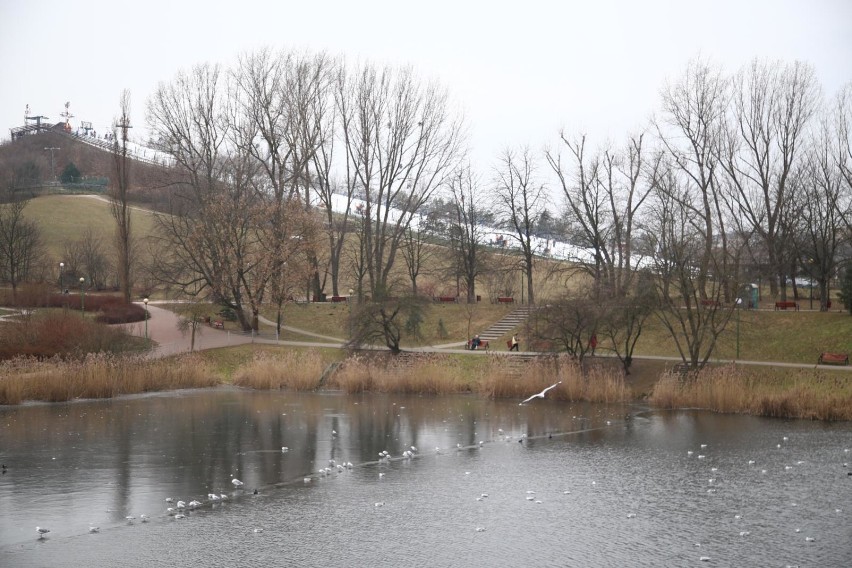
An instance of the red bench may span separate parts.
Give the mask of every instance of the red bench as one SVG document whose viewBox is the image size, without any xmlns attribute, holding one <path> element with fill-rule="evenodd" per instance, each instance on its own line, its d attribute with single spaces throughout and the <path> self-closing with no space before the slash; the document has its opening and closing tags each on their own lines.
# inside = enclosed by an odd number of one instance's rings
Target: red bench
<svg viewBox="0 0 852 568">
<path fill-rule="evenodd" d="M 458 303 L 458 298 L 454 296 L 440 296 L 435 299 L 435 300 L 440 303 Z"/>
<path fill-rule="evenodd" d="M 224 325 L 223 321 L 219 320 L 217 320 L 212 322 L 212 326 L 215 328 L 222 329 L 224 329 Z"/>
<path fill-rule="evenodd" d="M 779 310 L 794 309 L 799 312 L 799 306 L 797 302 L 793 301 L 776 301 L 775 304 L 775 311 Z"/>
<path fill-rule="evenodd" d="M 710 299 L 702 299 L 700 302 L 702 306 L 718 307 L 720 306 L 720 302 L 716 300 Z"/>
<path fill-rule="evenodd" d="M 347 302 L 349 298 L 348 296 L 331 296 L 330 300 L 332 303 Z"/>
<path fill-rule="evenodd" d="M 489 348 L 489 341 L 487 340 L 480 340 L 480 345 L 475 349 L 478 350 L 488 350 Z M 467 350 L 471 350 L 471 346 L 472 340 L 468 340 L 467 343 L 466 348 Z"/>
<path fill-rule="evenodd" d="M 824 352 L 819 355 L 818 362 L 819 365 L 849 365 L 849 355 L 845 353 Z"/>
<path fill-rule="evenodd" d="M 515 298 L 511 297 L 497 297 L 497 303 L 513 303 Z"/>
</svg>

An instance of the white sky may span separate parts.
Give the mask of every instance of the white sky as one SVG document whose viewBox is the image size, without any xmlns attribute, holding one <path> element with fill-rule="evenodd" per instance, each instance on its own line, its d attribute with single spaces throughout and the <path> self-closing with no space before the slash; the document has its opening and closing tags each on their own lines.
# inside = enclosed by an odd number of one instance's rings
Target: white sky
<svg viewBox="0 0 852 568">
<path fill-rule="evenodd" d="M 58 123 L 65 101 L 70 101 L 75 123 L 89 119 L 100 133 L 105 133 L 117 112 L 121 89 L 131 90 L 134 134 L 144 134 L 146 101 L 160 81 L 169 81 L 177 71 L 205 61 L 231 64 L 240 53 L 265 46 L 318 50 L 381 63 L 411 64 L 423 78 L 442 81 L 465 111 L 470 130 L 469 141 L 475 166 L 484 172 L 503 148 L 527 143 L 535 150 L 554 143 L 559 129 L 589 134 L 596 143 L 608 137 L 616 142 L 641 126 L 658 106 L 659 92 L 667 78 L 674 79 L 684 70 L 687 61 L 699 54 L 731 72 L 755 57 L 811 62 L 827 95 L 852 79 L 852 0 L 677 0 L 495 1 L 435 0 L 418 2 L 366 0 L 290 1 L 154 0 L 130 3 L 113 0 L 0 0 L 0 140 L 9 139 L 9 128 L 23 124 L 24 105 Z"/>
</svg>

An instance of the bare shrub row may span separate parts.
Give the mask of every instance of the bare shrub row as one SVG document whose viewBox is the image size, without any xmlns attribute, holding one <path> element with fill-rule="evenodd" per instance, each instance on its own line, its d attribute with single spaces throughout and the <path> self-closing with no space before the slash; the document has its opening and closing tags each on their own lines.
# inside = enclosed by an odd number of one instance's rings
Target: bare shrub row
<svg viewBox="0 0 852 568">
<path fill-rule="evenodd" d="M 844 377 L 837 377 L 818 371 L 800 371 L 788 378 L 782 379 L 762 375 L 755 371 L 731 365 L 704 369 L 699 374 L 686 377 L 673 373 L 664 374 L 655 387 L 649 402 L 661 408 L 681 408 L 685 407 L 702 408 L 724 413 L 745 413 L 759 416 L 827 420 L 852 420 L 852 381 Z"/>
<path fill-rule="evenodd" d="M 53 312 L 48 314 L 29 316 L 19 322 L 0 324 L 0 359 L 6 359 L 22 356 L 48 358 L 58 355 L 65 357 L 82 357 L 87 353 L 128 351 L 138 348 L 138 343 L 122 329 L 97 324 L 74 313 Z"/>
<path fill-rule="evenodd" d="M 46 360 L 29 357 L 20 357 L 0 363 L 0 404 L 18 404 L 26 400 L 58 402 L 84 398 L 109 398 L 121 395 L 157 391 L 216 386 L 219 382 L 210 366 L 198 355 L 190 354 L 167 360 L 152 360 L 137 356 L 121 356 L 101 353 L 89 355 L 79 360 L 65 360 L 57 357 Z"/>
</svg>

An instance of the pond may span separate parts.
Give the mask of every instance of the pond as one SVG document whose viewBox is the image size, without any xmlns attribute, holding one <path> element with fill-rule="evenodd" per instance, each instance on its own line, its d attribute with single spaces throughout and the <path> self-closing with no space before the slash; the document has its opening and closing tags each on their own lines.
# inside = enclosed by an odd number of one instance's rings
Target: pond
<svg viewBox="0 0 852 568">
<path fill-rule="evenodd" d="M 852 475 L 852 425 L 717 415 L 700 411 L 657 412 L 643 407 L 567 404 L 538 399 L 527 405 L 468 396 L 345 395 L 338 393 L 257 392 L 223 388 L 61 404 L 37 404 L 0 408 L 0 459 L 7 467 L 0 480 L 0 566 L 148 566 L 152 565 L 319 566 L 342 563 L 359 566 L 646 566 L 673 565 L 852 566 Z M 51 530 L 40 539 L 35 526 Z M 181 499 L 188 507 L 169 512 Z"/>
</svg>

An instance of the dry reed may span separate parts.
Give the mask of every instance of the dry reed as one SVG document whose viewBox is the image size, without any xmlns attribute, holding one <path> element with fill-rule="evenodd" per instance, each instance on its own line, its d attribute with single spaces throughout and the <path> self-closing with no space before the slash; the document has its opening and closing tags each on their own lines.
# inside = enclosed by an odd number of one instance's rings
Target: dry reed
<svg viewBox="0 0 852 568">
<path fill-rule="evenodd" d="M 761 416 L 785 418 L 802 418 L 824 420 L 852 420 L 852 381 L 846 378 L 834 377 L 818 371 L 803 371 L 790 378 L 782 380 L 763 377 L 754 371 L 729 365 L 721 367 L 706 368 L 697 375 L 683 378 L 673 373 L 665 373 L 655 387 L 650 400 L 656 406 L 664 408 L 697 407 L 723 413 L 744 413 Z"/>
<path fill-rule="evenodd" d="M 80 360 L 64 360 L 57 357 L 46 360 L 20 357 L 0 363 L 0 404 L 18 404 L 27 400 L 58 402 L 82 398 L 108 398 L 120 395 L 156 391 L 215 386 L 218 382 L 209 366 L 198 355 L 190 354 L 167 360 L 151 360 L 138 356 L 121 356 L 100 353 L 91 354 Z"/>
<path fill-rule="evenodd" d="M 235 371 L 233 379 L 235 385 L 262 390 L 266 390 L 287 388 L 301 391 L 314 390 L 320 386 L 320 381 L 325 365 L 320 353 L 313 351 L 289 351 L 282 353 L 264 352 L 257 352 L 252 360 Z"/>
<path fill-rule="evenodd" d="M 330 384 L 348 393 L 372 391 L 382 392 L 434 394 L 447 394 L 471 391 L 471 381 L 459 362 L 448 357 L 435 354 L 431 355 L 384 358 L 356 356 L 350 357 L 333 376 Z"/>
<path fill-rule="evenodd" d="M 529 361 L 520 369 L 517 362 L 508 357 L 494 357 L 489 362 L 478 383 L 478 391 L 493 398 L 524 398 L 553 384 L 561 383 L 547 393 L 548 398 L 566 401 L 582 401 L 612 403 L 619 403 L 629 400 L 631 393 L 624 380 L 622 373 L 618 369 L 592 366 L 584 370 L 581 364 L 569 357 L 554 357 Z"/>
</svg>

